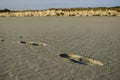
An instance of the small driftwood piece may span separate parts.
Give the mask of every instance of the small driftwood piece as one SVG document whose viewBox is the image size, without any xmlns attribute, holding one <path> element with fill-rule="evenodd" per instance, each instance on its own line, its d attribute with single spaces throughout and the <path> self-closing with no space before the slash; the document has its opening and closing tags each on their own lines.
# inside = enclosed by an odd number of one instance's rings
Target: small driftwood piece
<svg viewBox="0 0 120 80">
<path fill-rule="evenodd" d="M 29 45 L 33 45 L 40 46 L 47 46 L 47 44 L 46 43 L 38 42 L 30 42 L 32 41 L 28 42 Z"/>
<path fill-rule="evenodd" d="M 18 41 L 21 42 L 19 43 L 26 44 L 26 41 Z"/>
<path fill-rule="evenodd" d="M 1 39 L 0 37 L 0 42 L 2 42 L 6 40 L 2 38 Z"/>
<path fill-rule="evenodd" d="M 61 57 L 67 58 L 74 61 L 79 62 L 79 63 L 88 65 L 92 66 L 96 65 L 97 66 L 101 66 L 105 65 L 101 62 L 97 60 L 89 58 L 85 58 L 85 57 L 74 54 L 60 54 Z"/>
<path fill-rule="evenodd" d="M 29 42 L 23 41 L 19 41 L 19 43 L 31 45 L 38 46 L 47 46 L 47 44 L 45 43 L 40 42 L 36 42 L 28 41 Z"/>
</svg>

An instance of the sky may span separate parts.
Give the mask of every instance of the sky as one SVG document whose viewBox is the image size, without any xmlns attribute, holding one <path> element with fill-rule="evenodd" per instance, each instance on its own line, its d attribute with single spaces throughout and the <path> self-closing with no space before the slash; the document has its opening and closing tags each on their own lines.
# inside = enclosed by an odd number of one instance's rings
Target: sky
<svg viewBox="0 0 120 80">
<path fill-rule="evenodd" d="M 5 9 L 16 10 L 38 10 L 42 9 L 55 8 L 67 8 L 82 7 L 107 7 L 120 6 L 120 0 L 0 0 L 0 9 L 4 9 L 7 8 Z"/>
</svg>

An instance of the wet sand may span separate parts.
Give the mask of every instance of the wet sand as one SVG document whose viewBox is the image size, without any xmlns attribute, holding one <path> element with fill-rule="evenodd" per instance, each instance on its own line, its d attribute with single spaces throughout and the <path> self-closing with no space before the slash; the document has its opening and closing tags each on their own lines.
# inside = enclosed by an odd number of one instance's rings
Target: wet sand
<svg viewBox="0 0 120 80">
<path fill-rule="evenodd" d="M 120 17 L 14 17 L 4 18 L 0 17 L 0 38 L 2 38 L 6 40 L 1 42 L 0 43 L 0 80 L 119 80 L 120 76 L 119 77 L 120 73 L 119 67 L 120 69 Z M 61 58 L 59 55 L 64 53 L 75 53 L 79 55 L 92 58 L 100 61 L 104 63 L 104 66 L 100 67 L 101 66 L 89 66 L 73 62 L 65 58 Z M 21 44 L 16 41 L 40 41 L 45 43 L 49 46 L 37 46 Z"/>
</svg>

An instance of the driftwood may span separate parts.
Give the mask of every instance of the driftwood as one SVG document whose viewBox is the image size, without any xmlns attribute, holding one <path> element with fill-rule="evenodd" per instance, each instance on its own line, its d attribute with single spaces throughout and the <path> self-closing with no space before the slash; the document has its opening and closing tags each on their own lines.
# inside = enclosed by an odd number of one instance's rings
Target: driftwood
<svg viewBox="0 0 120 80">
<path fill-rule="evenodd" d="M 0 42 L 2 42 L 6 40 L 2 38 L 1 39 L 0 37 Z"/>
<path fill-rule="evenodd" d="M 29 45 L 33 45 L 40 46 L 47 46 L 47 44 L 42 42 L 33 42 L 32 41 L 28 42 Z"/>
<path fill-rule="evenodd" d="M 29 42 L 25 41 L 19 41 L 19 43 L 31 45 L 38 46 L 47 46 L 47 44 L 42 42 L 37 42 L 27 41 Z"/>
<path fill-rule="evenodd" d="M 85 58 L 85 57 L 74 54 L 60 54 L 61 57 L 67 58 L 74 61 L 79 63 L 88 65 L 92 66 L 96 65 L 97 66 L 101 66 L 105 65 L 101 62 L 97 60 L 89 58 Z"/>
</svg>

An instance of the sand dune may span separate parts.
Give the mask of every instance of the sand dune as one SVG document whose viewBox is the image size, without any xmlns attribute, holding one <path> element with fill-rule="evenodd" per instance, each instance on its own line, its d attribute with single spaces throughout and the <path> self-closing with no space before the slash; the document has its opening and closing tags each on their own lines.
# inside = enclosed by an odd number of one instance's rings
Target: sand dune
<svg viewBox="0 0 120 80">
<path fill-rule="evenodd" d="M 23 11 L 17 12 L 0 12 L 0 17 L 16 17 L 27 16 L 31 17 L 29 16 L 120 16 L 120 11 L 114 10 L 73 10 L 75 11 L 69 10 L 56 10 L 52 9 L 54 10 L 46 10 L 32 11 L 25 11 L 21 12 Z"/>
</svg>

